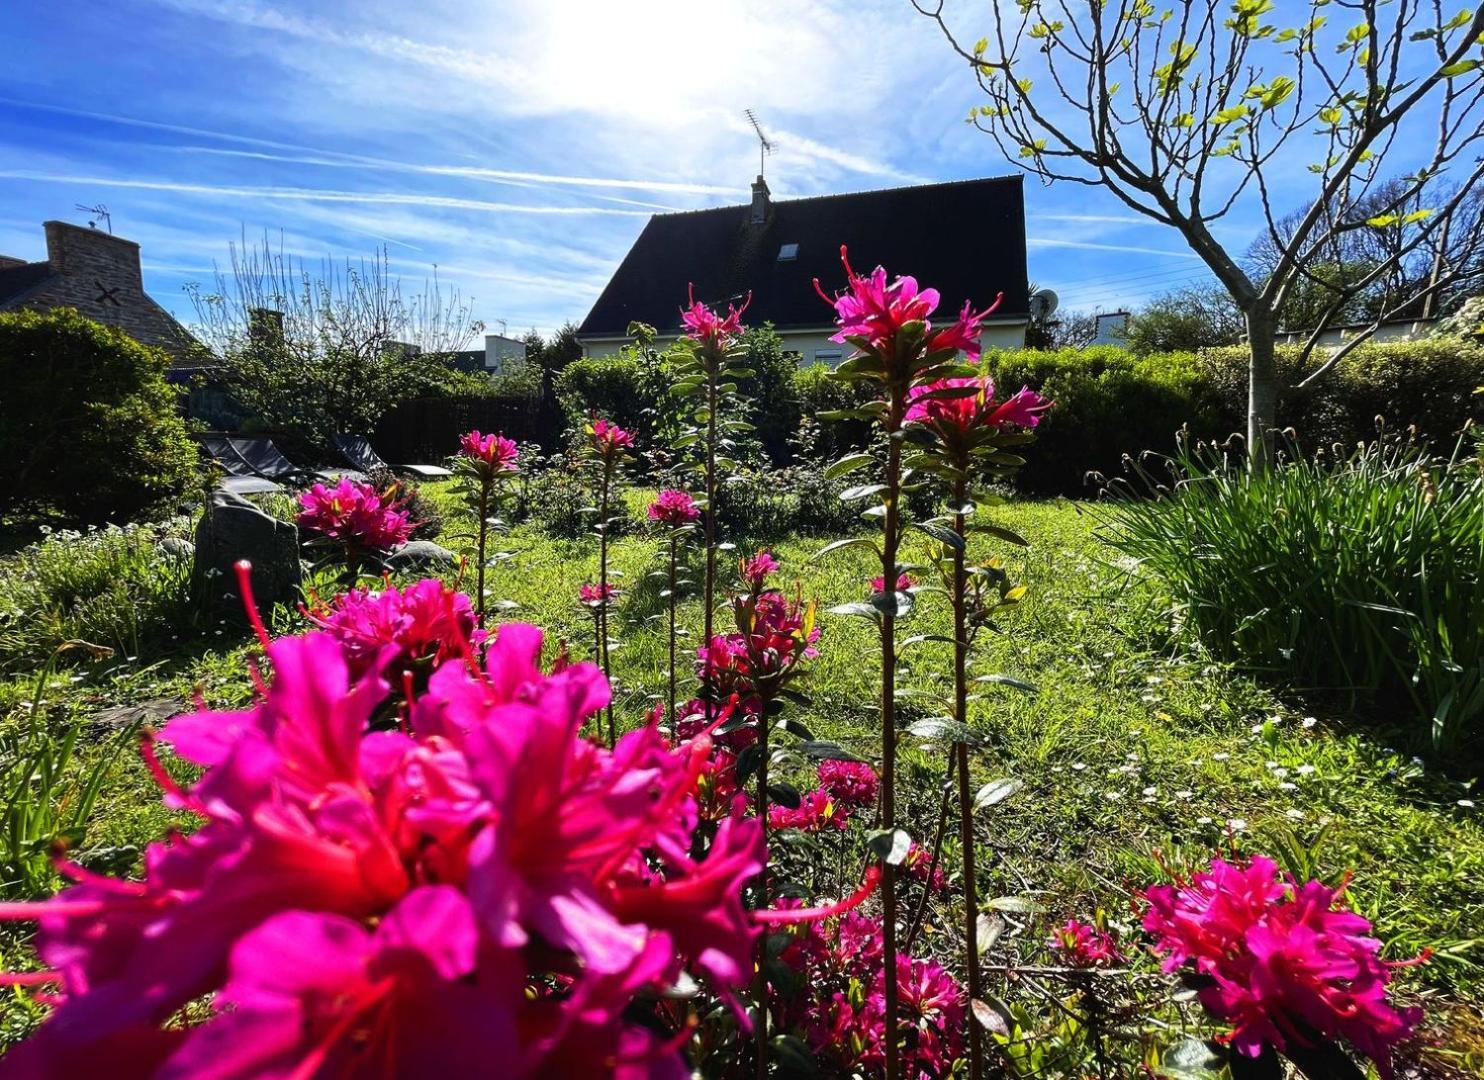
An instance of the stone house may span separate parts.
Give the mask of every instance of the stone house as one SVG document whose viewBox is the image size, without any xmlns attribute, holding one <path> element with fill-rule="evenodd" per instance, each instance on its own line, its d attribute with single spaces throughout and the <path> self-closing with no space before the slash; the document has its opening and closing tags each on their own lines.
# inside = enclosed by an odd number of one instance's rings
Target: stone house
<svg viewBox="0 0 1484 1080">
<path fill-rule="evenodd" d="M 753 296 L 743 321 L 754 326 L 772 322 L 787 350 L 798 353 L 802 364 L 838 364 L 850 349 L 827 339 L 835 332 L 832 311 L 813 290 L 816 277 L 827 291 L 844 287 L 839 248 L 847 244 L 855 270 L 866 273 L 878 264 L 939 290 L 941 301 L 936 318 L 952 320 L 967 299 L 982 308 L 1003 292 L 1000 307 L 986 322 L 981 344 L 986 348 L 1018 348 L 1024 345 L 1029 306 L 1022 176 L 1012 176 L 775 201 L 761 175 L 753 182 L 751 204 L 654 215 L 649 220 L 577 332 L 586 356 L 609 356 L 629 342 L 627 328 L 632 320 L 655 326 L 661 342 L 673 341 L 680 331 L 680 311 L 692 282 L 697 299 L 719 307 Z"/>
<path fill-rule="evenodd" d="M 136 340 L 165 351 L 178 368 L 199 362 L 200 345 L 178 321 L 146 293 L 143 286 L 139 245 L 101 230 L 49 220 L 44 225 L 47 254 L 45 261 L 33 262 L 0 254 L 0 311 L 72 307 L 88 318 L 119 328 Z"/>
</svg>

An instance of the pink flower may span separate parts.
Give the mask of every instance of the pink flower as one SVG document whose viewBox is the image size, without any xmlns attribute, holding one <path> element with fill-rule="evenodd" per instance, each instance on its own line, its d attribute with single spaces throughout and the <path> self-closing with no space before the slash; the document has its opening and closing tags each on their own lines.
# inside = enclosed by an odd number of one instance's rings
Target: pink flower
<svg viewBox="0 0 1484 1080">
<path fill-rule="evenodd" d="M 922 882 L 933 892 L 943 892 L 947 886 L 947 878 L 940 861 L 937 865 L 933 864 L 932 853 L 914 840 L 909 849 L 903 864 L 907 874 L 915 880 Z"/>
<path fill-rule="evenodd" d="M 769 807 L 769 826 L 775 829 L 791 828 L 810 833 L 832 830 L 844 830 L 848 825 L 849 811 L 845 806 L 837 802 L 829 792 L 821 787 L 802 795 L 799 807 L 793 808 L 775 804 Z"/>
<path fill-rule="evenodd" d="M 680 526 L 697 520 L 701 513 L 693 498 L 684 490 L 662 490 L 647 509 L 648 519 L 672 526 Z"/>
<path fill-rule="evenodd" d="M 619 589 L 612 583 L 598 584 L 588 583 L 581 586 L 579 590 L 579 602 L 585 606 L 598 607 L 609 603 L 619 595 Z"/>
<path fill-rule="evenodd" d="M 470 598 L 449 588 L 437 579 L 425 579 L 403 589 L 392 587 L 377 591 L 357 587 L 338 597 L 328 610 L 309 613 L 310 620 L 340 642 L 353 677 L 365 673 L 379 660 L 394 674 L 399 667 L 434 664 L 456 657 L 485 638 L 484 632 L 476 629 Z M 388 656 L 383 650 L 395 646 Z"/>
<path fill-rule="evenodd" d="M 725 352 L 742 333 L 741 316 L 751 302 L 751 292 L 740 308 L 730 304 L 725 318 L 704 304 L 695 300 L 693 284 L 688 289 L 688 306 L 682 310 L 682 322 L 686 329 L 684 335 L 710 351 Z"/>
<path fill-rule="evenodd" d="M 367 732 L 367 721 L 390 689 L 375 669 L 353 677 L 340 641 L 325 632 L 278 640 L 267 647 L 274 678 L 263 699 L 246 711 L 191 713 L 172 720 L 164 733 L 181 757 L 205 769 L 193 788 L 181 791 L 149 755 L 171 805 L 202 817 L 200 831 L 149 846 L 141 883 L 71 871 L 81 881 L 47 902 L 0 906 L 0 919 L 39 918 L 38 949 L 61 985 L 60 1004 L 35 1037 L 9 1053 L 6 1065 L 31 1075 L 91 1075 L 122 1054 L 135 1072 L 166 1076 L 365 1075 L 548 1075 L 684 1076 L 676 1044 L 624 1016 L 690 970 L 726 996 L 749 981 L 756 928 L 741 904 L 741 888 L 763 865 L 762 827 L 735 808 L 698 852 L 694 792 L 710 748 L 709 735 L 672 750 L 653 725 L 629 732 L 610 750 L 582 739 L 579 729 L 609 702 L 609 688 L 596 666 L 571 663 L 548 675 L 539 664 L 543 636 L 535 626 L 501 625 L 478 671 L 467 653 L 437 667 L 398 731 Z M 190 1028 L 165 1027 L 186 1003 L 213 994 L 216 1016 Z M 527 995 L 527 987 L 552 985 L 560 993 Z"/>
<path fill-rule="evenodd" d="M 1189 964 L 1210 982 L 1197 992 L 1210 1013 L 1234 1026 L 1229 1038 L 1238 1052 L 1256 1058 L 1269 1043 L 1281 1051 L 1293 1040 L 1344 1038 L 1375 1063 L 1384 1077 L 1392 1076 L 1391 1049 L 1410 1035 L 1422 1018 L 1420 1009 L 1395 1010 L 1385 997 L 1392 966 L 1379 958 L 1381 943 L 1369 936 L 1370 922 L 1339 905 L 1340 891 L 1313 880 L 1301 886 L 1293 879 L 1283 880 L 1273 860 L 1258 856 L 1243 868 L 1214 858 L 1209 870 L 1176 885 L 1147 888 L 1144 929 L 1155 937 L 1155 950 L 1166 955 L 1165 969 L 1171 972 Z"/>
<path fill-rule="evenodd" d="M 740 573 L 743 581 L 756 588 L 760 588 L 769 574 L 776 573 L 780 565 L 774 556 L 766 550 L 759 550 L 753 557 L 740 561 Z"/>
<path fill-rule="evenodd" d="M 301 508 L 296 520 L 299 525 L 340 543 L 353 552 L 369 551 L 384 552 L 407 541 L 415 524 L 390 494 L 379 492 L 373 485 L 344 477 L 332 489 L 319 482 L 298 497 Z"/>
<path fill-rule="evenodd" d="M 876 803 L 879 783 L 875 770 L 868 763 L 831 759 L 819 762 L 817 773 L 820 784 L 840 803 L 849 809 L 865 808 Z"/>
<path fill-rule="evenodd" d="M 976 313 L 971 302 L 965 301 L 958 318 L 950 327 L 936 332 L 929 338 L 929 350 L 934 351 L 948 349 L 965 352 L 970 360 L 977 361 L 981 354 L 980 340 L 982 333 L 982 320 L 997 309 L 1003 297 L 1001 293 L 988 308 Z"/>
<path fill-rule="evenodd" d="M 631 448 L 634 444 L 635 436 L 609 420 L 594 418 L 587 426 L 587 432 L 592 450 L 601 458 L 605 460 L 613 459 L 625 449 Z"/>
<path fill-rule="evenodd" d="M 1011 424 L 1027 428 L 1033 428 L 1039 424 L 1042 414 L 1049 410 L 1054 404 L 1026 387 L 1021 390 L 997 407 L 989 418 L 989 423 L 996 426 Z"/>
<path fill-rule="evenodd" d="M 765 592 L 755 597 L 742 597 L 733 602 L 740 621 L 746 620 L 745 632 L 714 636 L 709 644 L 697 649 L 702 676 L 718 695 L 748 698 L 765 686 L 780 683 L 802 660 L 815 659 L 821 628 L 814 622 L 814 603 L 803 604 L 800 600 L 788 601 L 776 592 Z"/>
<path fill-rule="evenodd" d="M 1079 968 L 1106 967 L 1124 961 L 1112 938 L 1092 925 L 1073 919 L 1054 930 L 1048 942 L 1049 947 L 1058 952 L 1068 965 Z"/>
<path fill-rule="evenodd" d="M 489 474 L 514 471 L 517 466 L 518 448 L 516 443 L 500 434 L 483 435 L 476 429 L 463 436 L 460 441 L 460 454 L 465 458 L 481 466 Z"/>
<path fill-rule="evenodd" d="M 905 572 L 898 575 L 895 591 L 904 592 L 916 586 L 917 580 Z M 879 594 L 885 591 L 885 577 L 879 575 L 870 582 L 873 594 Z"/>
<path fill-rule="evenodd" d="M 858 275 L 849 264 L 846 247 L 842 246 L 841 257 L 847 276 L 847 291 L 833 298 L 825 294 L 816 278 L 814 285 L 821 297 L 835 309 L 839 330 L 830 340 L 844 344 L 853 339 L 864 339 L 868 348 L 883 355 L 895 355 L 898 337 L 907 324 L 920 323 L 927 329 L 927 320 L 939 303 L 939 295 L 936 289 L 919 289 L 915 278 L 909 276 L 899 277 L 888 285 L 886 271 L 878 266 L 869 278 Z"/>
</svg>

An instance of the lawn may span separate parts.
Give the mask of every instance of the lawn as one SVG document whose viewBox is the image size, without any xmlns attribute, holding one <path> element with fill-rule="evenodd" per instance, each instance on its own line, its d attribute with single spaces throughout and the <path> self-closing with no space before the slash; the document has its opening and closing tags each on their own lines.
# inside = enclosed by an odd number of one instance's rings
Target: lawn
<svg viewBox="0 0 1484 1080">
<path fill-rule="evenodd" d="M 1353 870 L 1350 903 L 1374 921 L 1393 959 L 1432 950 L 1431 962 L 1399 974 L 1402 997 L 1426 1001 L 1442 1053 L 1464 1069 L 1484 1065 L 1484 968 L 1484 829 L 1463 788 L 1349 727 L 1344 716 L 1311 716 L 1218 664 L 1160 649 L 1158 598 L 1098 541 L 1098 508 L 1060 501 L 1021 503 L 994 510 L 995 520 L 1029 539 L 1029 549 L 1004 548 L 1005 566 L 1030 591 L 978 650 L 972 675 L 998 673 L 1036 686 L 1034 695 L 990 682 L 971 704 L 978 782 L 1011 777 L 1024 786 L 979 817 L 981 897 L 1015 897 L 1001 906 L 1007 928 L 987 957 L 988 968 L 1044 962 L 1048 926 L 1103 909 L 1113 925 L 1133 934 L 1132 890 L 1161 876 L 1159 865 L 1197 865 L 1219 847 L 1270 853 L 1292 869 L 1331 880 Z M 243 705 L 250 645 L 238 630 L 218 625 L 173 654 L 26 675 L 0 685 L 8 731 L 28 722 L 39 675 L 45 721 L 60 726 L 68 716 L 198 693 L 215 706 Z M 578 586 L 596 575 L 596 542 L 554 540 L 531 528 L 517 526 L 494 545 L 515 555 L 492 570 L 491 593 L 518 606 L 508 616 L 538 623 L 580 658 L 592 654 L 592 619 L 575 601 Z M 873 700 L 877 679 L 875 629 L 862 620 L 826 614 L 818 655 L 803 687 L 811 702 L 793 713 L 812 733 L 871 759 L 878 745 Z M 638 532 L 617 541 L 611 557 L 624 593 L 613 621 L 619 722 L 635 726 L 665 690 L 666 646 L 656 540 Z M 126 865 L 173 820 L 136 757 L 125 753 L 101 791 L 81 849 L 93 863 Z M 786 537 L 772 546 L 787 580 L 825 607 L 864 597 L 872 573 L 860 548 L 813 558 L 826 541 Z M 899 818 L 924 845 L 932 844 L 948 747 L 903 735 Z M 903 723 L 940 715 L 949 685 L 948 645 L 926 640 L 903 654 Z M 441 542 L 468 551 L 471 522 L 447 484 L 424 488 L 450 515 Z M 924 590 L 902 633 L 933 636 L 947 631 L 947 604 Z M 951 954 L 950 911 L 929 908 L 923 934 L 928 948 Z M 11 1038 L 31 1025 L 33 1012 L 18 993 L 4 1006 L 2 1034 Z M 25 952 L 23 930 L 11 923 L 0 942 L 7 967 Z M 691 597 L 681 611 L 691 645 L 699 638 L 700 604 Z M 106 731 L 92 727 L 82 758 L 106 752 Z M 943 845 L 950 878 L 958 863 L 953 836 Z M 280 611 L 275 630 L 288 630 L 297 616 Z"/>
</svg>

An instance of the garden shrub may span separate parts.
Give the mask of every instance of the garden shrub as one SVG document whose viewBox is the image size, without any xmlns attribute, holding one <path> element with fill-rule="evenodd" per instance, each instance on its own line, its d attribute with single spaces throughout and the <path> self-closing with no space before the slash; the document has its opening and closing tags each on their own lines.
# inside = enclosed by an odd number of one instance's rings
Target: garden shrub
<svg viewBox="0 0 1484 1080">
<path fill-rule="evenodd" d="M 80 524 L 130 520 L 179 498 L 193 481 L 198 455 L 176 406 L 176 393 L 164 379 L 168 361 L 164 353 L 137 343 L 119 330 L 88 320 L 70 308 L 41 313 L 26 311 L 0 314 L 0 461 L 6 480 L 0 487 L 0 512 L 23 512 L 57 517 Z"/>
<path fill-rule="evenodd" d="M 1291 442 L 1285 460 L 1274 469 L 1254 471 L 1210 448 L 1185 450 L 1133 494 L 1154 497 L 1123 500 L 1107 517 L 1105 539 L 1153 575 L 1171 602 L 1170 619 L 1177 633 L 1250 670 L 1278 677 L 1300 690 L 1344 693 L 1398 726 L 1414 748 L 1448 754 L 1452 763 L 1477 771 L 1484 748 L 1484 626 L 1477 614 L 1484 597 L 1484 458 L 1463 452 L 1451 459 L 1438 458 L 1411 440 L 1392 436 L 1361 448 L 1337 462 L 1329 453 L 1305 458 Z"/>
<path fill-rule="evenodd" d="M 175 554 L 162 549 L 160 541 L 169 536 L 179 541 L 189 532 L 189 519 L 182 518 L 160 526 L 130 525 L 48 533 L 42 541 L 23 549 L 0 565 L 0 672 L 34 667 L 71 642 L 107 647 L 123 657 L 138 657 L 166 647 L 173 636 L 190 634 L 196 622 L 190 596 L 191 559 L 183 547 Z M 64 659 L 77 660 L 89 654 L 81 646 L 66 651 Z"/>
</svg>

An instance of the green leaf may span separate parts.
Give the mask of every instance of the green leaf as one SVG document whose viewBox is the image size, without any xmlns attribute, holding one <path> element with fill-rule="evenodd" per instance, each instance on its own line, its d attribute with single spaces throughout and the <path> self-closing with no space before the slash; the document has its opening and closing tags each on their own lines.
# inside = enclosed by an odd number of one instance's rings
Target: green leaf
<svg viewBox="0 0 1484 1080">
<path fill-rule="evenodd" d="M 879 618 L 881 611 L 871 603 L 859 602 L 850 602 L 844 604 L 836 605 L 826 609 L 827 614 L 868 618 L 874 621 Z"/>
<path fill-rule="evenodd" d="M 965 539 L 953 529 L 944 525 L 924 522 L 914 522 L 911 526 L 956 551 L 963 551 L 965 547 Z"/>
<path fill-rule="evenodd" d="M 872 463 L 874 459 L 870 453 L 857 453 L 840 458 L 828 466 L 823 473 L 826 479 L 835 479 L 848 474 Z"/>
<path fill-rule="evenodd" d="M 903 592 L 885 592 L 873 594 L 868 605 L 884 615 L 899 617 L 909 614 L 913 607 L 913 601 L 910 594 Z"/>
<path fill-rule="evenodd" d="M 1038 693 L 1040 689 L 1037 685 L 1002 674 L 991 674 L 976 677 L 973 681 L 977 683 L 984 683 L 1008 686 L 1029 693 Z"/>
<path fill-rule="evenodd" d="M 977 522 L 969 527 L 974 531 L 987 533 L 1005 541 L 1023 547 L 1030 547 L 1030 542 L 1012 530 L 1005 527 L 989 523 Z"/>
<path fill-rule="evenodd" d="M 794 786 L 784 783 L 769 784 L 767 787 L 771 801 L 790 809 L 797 809 L 801 803 L 801 794 Z"/>
<path fill-rule="evenodd" d="M 1006 778 L 992 781 L 980 788 L 975 797 L 974 806 L 976 810 L 995 805 L 1006 800 L 1018 792 L 1024 786 L 1022 781 Z"/>
<path fill-rule="evenodd" d="M 971 728 L 948 717 L 935 717 L 916 721 L 909 725 L 905 730 L 911 735 L 927 740 L 975 745 L 981 741 Z"/>
<path fill-rule="evenodd" d="M 982 998 L 971 1001 L 971 1009 L 974 1017 L 981 1027 L 995 1035 L 1007 1038 L 1011 1036 L 1015 1023 L 1013 1015 L 1005 1004 L 992 996 L 986 995 Z"/>
<path fill-rule="evenodd" d="M 832 542 L 814 554 L 811 558 L 817 559 L 832 552 L 852 547 L 865 546 L 877 550 L 875 542 L 871 539 L 866 537 L 855 537 Z"/>
<path fill-rule="evenodd" d="M 905 830 L 896 828 L 889 830 L 882 830 L 871 835 L 867 841 L 868 851 L 891 866 L 899 866 L 904 862 L 912 843 L 912 838 Z"/>
<path fill-rule="evenodd" d="M 828 740 L 812 740 L 801 743 L 798 747 L 799 751 L 809 757 L 818 760 L 838 760 L 854 762 L 861 762 L 865 760 L 842 747 L 838 743 Z"/>
<path fill-rule="evenodd" d="M 879 483 L 873 483 L 850 487 L 841 492 L 838 497 L 842 501 L 852 501 L 868 497 L 887 490 L 887 485 Z"/>
<path fill-rule="evenodd" d="M 1015 914 L 1033 914 L 1042 910 L 1042 906 L 1034 901 L 1024 897 L 1012 896 L 1005 896 L 992 899 L 985 906 L 990 909 L 997 911 Z"/>
<path fill-rule="evenodd" d="M 1442 77 L 1450 79 L 1480 68 L 1481 61 L 1477 59 L 1464 59 L 1444 67 L 1439 71 Z"/>
</svg>

